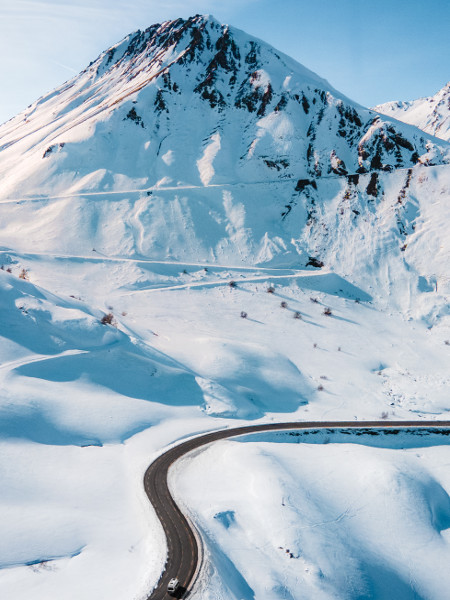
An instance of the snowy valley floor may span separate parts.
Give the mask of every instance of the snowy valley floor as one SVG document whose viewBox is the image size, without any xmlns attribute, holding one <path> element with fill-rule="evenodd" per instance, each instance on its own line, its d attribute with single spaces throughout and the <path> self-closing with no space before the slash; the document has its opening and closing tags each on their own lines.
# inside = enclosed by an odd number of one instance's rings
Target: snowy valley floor
<svg viewBox="0 0 450 600">
<path fill-rule="evenodd" d="M 157 580 L 165 559 L 164 536 L 142 489 L 143 470 L 162 449 L 187 435 L 255 420 L 446 419 L 449 412 L 450 330 L 444 317 L 436 326 L 379 306 L 375 290 L 363 290 L 329 272 L 163 263 L 18 254 L 5 250 L 1 262 L 13 272 L 0 271 L 1 430 L 0 595 L 5 598 L 55 600 L 142 599 Z M 429 445 L 422 437 L 391 439 L 381 447 L 372 446 L 372 438 L 326 438 L 324 445 L 285 435 L 219 443 L 182 462 L 172 477 L 176 494 L 191 512 L 207 540 L 207 557 L 196 599 L 250 600 L 315 598 L 446 599 L 449 581 L 447 573 L 450 514 L 448 465 L 450 458 L 447 438 L 434 437 Z M 99 323 L 103 315 L 112 312 L 117 328 Z M 27 269 L 29 282 L 17 278 L 22 269 Z"/>
</svg>

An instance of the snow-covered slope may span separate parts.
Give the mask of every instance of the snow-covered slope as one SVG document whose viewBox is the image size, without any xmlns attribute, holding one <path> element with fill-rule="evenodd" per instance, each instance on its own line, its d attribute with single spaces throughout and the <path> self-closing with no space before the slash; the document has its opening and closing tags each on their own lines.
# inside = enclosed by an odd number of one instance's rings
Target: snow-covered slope
<svg viewBox="0 0 450 600">
<path fill-rule="evenodd" d="M 210 18 L 199 17 L 160 24 L 130 36 L 103 54 L 81 74 L 0 128 L 0 310 L 0 467 L 2 486 L 0 521 L 0 596 L 17 600 L 144 599 L 157 580 L 166 556 L 163 535 L 142 491 L 142 475 L 149 462 L 167 446 L 188 435 L 249 420 L 407 418 L 443 419 L 449 412 L 450 333 L 449 144 L 355 104 L 305 68 L 260 41 Z M 204 502 L 219 507 L 207 516 L 215 525 L 201 582 L 201 598 L 268 600 L 254 574 L 267 570 L 270 598 L 334 597 L 342 591 L 341 558 L 325 549 L 327 537 L 302 537 L 303 526 L 316 531 L 328 518 L 337 524 L 348 500 L 341 486 L 334 506 L 322 506 L 319 479 L 309 477 L 286 458 L 298 450 L 271 450 L 266 439 L 255 442 L 269 461 L 233 450 L 251 482 L 253 465 L 274 487 L 274 497 L 251 496 L 251 507 L 264 523 L 272 518 L 282 529 L 295 523 L 288 533 L 260 536 L 251 521 L 237 532 L 231 513 L 238 515 L 250 491 L 240 484 L 222 509 L 208 485 L 198 484 Z M 390 463 L 408 476 L 394 514 L 435 515 L 419 532 L 446 555 L 447 479 L 431 473 L 447 460 L 446 444 L 438 438 L 429 452 L 429 468 L 414 459 L 406 464 L 398 448 L 383 457 L 371 447 L 362 451 L 372 462 L 371 478 Z M 398 598 L 414 598 L 415 589 L 405 568 L 416 548 L 414 538 L 402 536 L 405 561 L 386 569 L 396 548 L 371 530 L 379 570 L 369 571 L 370 560 L 351 563 L 352 590 L 391 600 L 390 591 L 373 583 L 378 574 L 388 572 Z M 313 483 L 309 522 L 298 521 L 295 511 L 279 515 L 275 491 L 284 485 L 299 510 Z M 363 488 L 371 507 L 357 522 L 362 531 L 378 520 L 383 502 L 373 483 Z M 238 547 L 270 548 L 251 574 L 245 570 Z M 189 481 L 179 480 L 205 531 L 211 524 Z M 422 568 L 420 597 L 444 600 L 445 574 L 433 590 Z M 336 533 L 352 540 L 348 559 L 366 548 L 358 532 L 345 528 Z M 312 574 L 295 579 L 303 540 L 310 546 L 300 564 Z M 216 465 L 215 450 L 207 451 L 205 462 Z M 189 468 L 193 482 L 199 476 L 193 463 Z M 401 480 L 393 472 L 385 485 Z"/>
<path fill-rule="evenodd" d="M 336 435 L 317 432 L 313 434 L 280 434 L 252 437 L 211 446 L 200 455 L 181 462 L 173 476 L 179 499 L 193 516 L 207 542 L 207 554 L 213 565 L 194 600 L 234 600 L 257 598 L 334 600 L 338 598 L 390 600 L 447 599 L 450 577 L 444 566 L 450 557 L 449 531 L 450 521 L 449 475 L 445 465 L 450 455 L 450 448 L 445 436 L 408 434 Z M 203 493 L 202 483 L 208 480 L 208 494 Z"/>
<path fill-rule="evenodd" d="M 375 111 L 402 121 L 416 126 L 428 133 L 442 139 L 450 141 L 450 81 L 441 89 L 434 96 L 422 98 L 412 101 L 395 101 L 384 103 L 374 107 Z"/>
</svg>

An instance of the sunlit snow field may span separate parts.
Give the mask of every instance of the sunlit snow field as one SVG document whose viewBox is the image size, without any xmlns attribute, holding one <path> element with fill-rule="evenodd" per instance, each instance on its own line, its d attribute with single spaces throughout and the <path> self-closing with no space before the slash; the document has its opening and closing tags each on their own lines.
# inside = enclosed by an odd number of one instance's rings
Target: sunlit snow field
<svg viewBox="0 0 450 600">
<path fill-rule="evenodd" d="M 194 597 L 203 599 L 314 598 L 325 600 L 340 598 L 369 598 L 398 599 L 447 598 L 449 577 L 445 566 L 450 558 L 450 508 L 448 467 L 450 456 L 448 441 L 431 435 L 420 437 L 413 433 L 389 436 L 381 431 L 377 437 L 382 438 L 379 448 L 371 435 L 351 434 L 340 436 L 327 434 L 305 435 L 273 434 L 213 445 L 193 458 L 185 459 L 176 467 L 172 477 L 173 487 L 179 500 L 189 512 L 206 540 L 206 575 Z"/>
<path fill-rule="evenodd" d="M 447 328 L 380 310 L 359 288 L 328 272 L 195 265 L 61 258 L 3 252 L 3 261 L 13 272 L 0 271 L 2 291 L 2 408 L 0 590 L 3 597 L 71 598 L 143 598 L 156 582 L 165 558 L 164 536 L 141 487 L 144 469 L 162 448 L 187 435 L 256 420 L 311 420 L 443 418 L 449 409 Z M 268 437 L 220 443 L 183 462 L 172 481 L 176 495 L 185 503 L 208 541 L 197 597 L 246 599 L 319 597 L 378 598 L 418 598 L 445 598 L 446 532 L 450 516 L 445 468 L 449 458 L 447 439 L 434 438 L 429 448 L 417 437 L 417 448 L 399 449 L 407 438 L 379 449 L 352 435 L 353 444 L 333 443 L 332 437 L 322 446 L 295 438 Z M 100 318 L 111 311 L 118 327 L 100 324 Z M 29 281 L 18 279 L 21 268 L 27 268 Z"/>
</svg>

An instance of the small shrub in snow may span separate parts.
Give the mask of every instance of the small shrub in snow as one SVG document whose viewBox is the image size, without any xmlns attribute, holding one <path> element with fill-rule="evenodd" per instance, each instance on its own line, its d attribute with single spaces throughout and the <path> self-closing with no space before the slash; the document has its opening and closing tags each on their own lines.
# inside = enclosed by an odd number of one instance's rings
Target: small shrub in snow
<svg viewBox="0 0 450 600">
<path fill-rule="evenodd" d="M 270 285 L 267 289 L 267 293 L 273 294 L 275 291 L 275 290 L 274 286 Z"/>
<path fill-rule="evenodd" d="M 137 113 L 134 107 L 132 107 L 126 116 L 123 120 L 128 119 L 134 121 L 136 125 L 140 125 L 143 129 L 145 127 L 142 119 Z"/>
<path fill-rule="evenodd" d="M 445 346 L 446 345 L 450 346 L 450 341 L 449 340 L 445 340 L 444 344 L 445 342 Z"/>
<path fill-rule="evenodd" d="M 306 264 L 306 266 L 312 266 L 316 268 L 322 268 L 324 265 L 324 263 L 317 258 L 316 257 L 312 257 L 310 256 L 308 261 Z"/>
<path fill-rule="evenodd" d="M 19 275 L 19 278 L 24 280 L 28 280 L 28 274 L 26 270 L 24 269 L 22 269 Z"/>
<path fill-rule="evenodd" d="M 318 346 L 317 343 L 314 343 L 313 346 L 315 348 L 319 347 Z"/>
<path fill-rule="evenodd" d="M 236 282 L 232 280 L 229 283 L 229 287 L 234 288 L 238 287 L 237 286 Z"/>
<path fill-rule="evenodd" d="M 287 308 L 287 306 L 288 306 L 286 301 L 282 301 L 280 304 L 281 308 Z"/>
<path fill-rule="evenodd" d="M 114 317 L 112 313 L 104 314 L 101 320 L 101 323 L 105 325 L 115 325 L 114 321 Z"/>
<path fill-rule="evenodd" d="M 387 411 L 383 411 L 381 414 L 381 419 L 386 420 L 384 419 L 388 419 L 388 413 Z"/>
<path fill-rule="evenodd" d="M 319 302 L 317 298 L 313 297 L 310 297 L 310 301 L 314 303 L 318 303 Z"/>
<path fill-rule="evenodd" d="M 7 271 L 5 272 L 12 273 L 12 271 L 10 267 L 9 267 L 5 270 Z"/>
<path fill-rule="evenodd" d="M 247 314 L 245 311 L 241 311 L 240 315 L 242 319 L 243 317 L 244 319 L 247 318 L 248 315 Z"/>
<path fill-rule="evenodd" d="M 319 386 L 317 388 L 318 391 L 323 391 L 324 389 L 323 385 L 321 384 L 319 384 Z"/>
<path fill-rule="evenodd" d="M 323 314 L 327 316 L 331 316 L 332 314 L 332 312 L 330 308 L 328 307 L 326 307 L 323 312 Z"/>
<path fill-rule="evenodd" d="M 296 311 L 294 313 L 294 319 L 302 319 L 302 316 L 300 312 Z"/>
</svg>

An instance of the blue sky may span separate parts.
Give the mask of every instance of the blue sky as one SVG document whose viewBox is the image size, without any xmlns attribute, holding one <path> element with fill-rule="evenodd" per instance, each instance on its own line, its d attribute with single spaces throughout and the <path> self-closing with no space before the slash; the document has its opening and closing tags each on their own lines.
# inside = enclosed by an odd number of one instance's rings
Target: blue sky
<svg viewBox="0 0 450 600">
<path fill-rule="evenodd" d="M 231 24 L 265 40 L 328 80 L 336 88 L 351 98 L 367 106 L 394 99 L 410 99 L 433 94 L 450 79 L 450 1 L 444 0 L 275 0 L 120 0 L 0 0 L 0 80 L 3 84 L 0 99 L 0 122 L 10 118 L 40 96 L 49 91 L 81 70 L 102 51 L 135 29 L 143 29 L 156 22 L 199 13 L 213 14 L 218 20 Z"/>
</svg>

